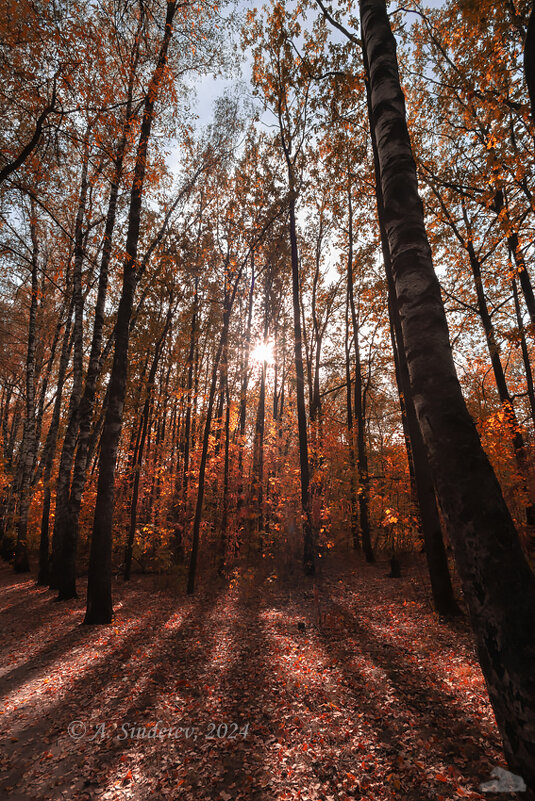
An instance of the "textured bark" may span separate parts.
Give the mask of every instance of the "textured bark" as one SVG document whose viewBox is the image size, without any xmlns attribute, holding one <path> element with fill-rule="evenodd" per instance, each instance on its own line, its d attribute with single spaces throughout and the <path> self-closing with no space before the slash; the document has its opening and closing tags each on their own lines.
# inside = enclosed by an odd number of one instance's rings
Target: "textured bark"
<svg viewBox="0 0 535 801">
<path fill-rule="evenodd" d="M 115 332 L 114 355 L 109 384 L 109 397 L 101 440 L 97 494 L 91 544 L 88 580 L 87 606 L 84 624 L 106 624 L 111 623 L 113 613 L 111 587 L 112 535 L 116 457 L 122 422 L 122 416 L 126 387 L 130 320 L 136 283 L 136 271 L 143 189 L 146 169 L 147 151 L 154 114 L 154 108 L 166 63 L 169 44 L 172 33 L 172 25 L 177 5 L 176 0 L 171 0 L 167 5 L 164 33 L 156 67 L 149 84 L 145 99 L 131 193 L 123 272 L 123 282 Z"/>
<path fill-rule="evenodd" d="M 111 185 L 100 266 L 91 348 L 83 392 L 74 422 L 76 426 L 77 445 L 71 482 L 66 486 L 64 494 L 65 509 L 58 522 L 61 528 L 58 540 L 61 544 L 59 578 L 59 599 L 64 600 L 77 597 L 76 586 L 76 555 L 79 532 L 79 519 L 82 497 L 86 479 L 92 425 L 97 383 L 102 365 L 102 351 L 105 305 L 108 283 L 109 266 L 112 252 L 112 240 L 115 223 L 118 197 L 128 136 L 132 121 L 131 117 L 132 95 L 133 87 L 130 83 L 123 132 L 116 155 L 114 171 Z"/>
<path fill-rule="evenodd" d="M 389 244 L 384 221 L 385 212 L 380 175 L 380 167 L 375 132 L 372 127 L 371 136 L 374 164 L 378 218 L 383 261 L 388 287 L 388 303 L 396 376 L 403 418 L 404 431 L 408 444 L 407 451 L 412 483 L 418 506 L 434 605 L 438 614 L 444 617 L 454 617 L 462 614 L 454 596 L 433 482 L 412 396 L 401 321 L 396 299 L 394 279 Z M 367 103 L 371 119 L 371 98 L 369 86 L 369 66 L 364 53 L 364 62 L 367 75 L 366 86 Z"/>
<path fill-rule="evenodd" d="M 29 316 L 25 382 L 26 386 L 25 408 L 26 412 L 23 439 L 23 445 L 21 449 L 22 471 L 19 505 L 19 518 L 18 522 L 14 566 L 15 571 L 19 573 L 28 572 L 30 568 L 27 551 L 27 536 L 29 509 L 31 500 L 31 477 L 34 460 L 35 440 L 35 362 L 36 340 L 36 325 L 38 298 L 38 265 L 39 253 L 37 227 L 37 222 L 35 216 L 35 207 L 32 200 L 30 214 L 30 229 L 32 244 L 31 279 L 30 311 Z"/>
<path fill-rule="evenodd" d="M 424 224 L 422 204 L 418 194 L 416 171 L 407 128 L 404 100 L 398 74 L 395 41 L 391 31 L 384 0 L 360 0 L 362 33 L 370 71 L 371 109 L 370 122 L 376 136 L 384 207 L 384 221 L 388 239 L 397 303 L 399 309 L 413 399 L 429 461 L 467 603 L 481 665 L 511 771 L 523 776 L 532 794 L 535 789 L 535 674 L 532 667 L 535 662 L 535 578 L 528 565 L 498 482 L 481 444 L 474 424 L 466 408 L 454 366 L 443 304 Z"/>
</svg>

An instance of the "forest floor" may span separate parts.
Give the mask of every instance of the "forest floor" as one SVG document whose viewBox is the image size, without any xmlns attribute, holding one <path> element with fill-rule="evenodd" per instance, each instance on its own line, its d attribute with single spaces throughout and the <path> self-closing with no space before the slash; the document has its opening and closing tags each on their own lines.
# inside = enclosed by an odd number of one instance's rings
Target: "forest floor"
<svg viewBox="0 0 535 801">
<path fill-rule="evenodd" d="M 237 569 L 231 578 L 191 597 L 159 588 L 155 577 L 135 575 L 129 584 L 114 583 L 115 622 L 105 627 L 82 627 L 85 602 L 55 603 L 53 592 L 36 586 L 34 577 L 16 576 L 6 564 L 0 568 L 0 797 L 15 801 L 45 801 L 61 799 L 224 801 L 344 801 L 351 799 L 374 801 L 474 798 L 507 801 L 523 795 L 480 793 L 479 784 L 490 779 L 492 767 L 505 765 L 496 726 L 466 620 L 445 624 L 430 609 L 421 555 L 412 559 L 402 579 L 388 579 L 386 559 L 371 567 L 356 557 L 332 562 L 314 580 L 300 576 L 284 582 L 266 569 Z M 318 588 L 321 622 L 318 618 L 314 586 Z"/>
</svg>

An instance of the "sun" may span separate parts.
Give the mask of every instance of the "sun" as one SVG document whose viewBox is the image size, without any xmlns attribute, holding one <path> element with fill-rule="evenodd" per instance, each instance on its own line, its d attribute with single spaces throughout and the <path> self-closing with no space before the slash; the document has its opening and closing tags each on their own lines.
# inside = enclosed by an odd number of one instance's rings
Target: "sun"
<svg viewBox="0 0 535 801">
<path fill-rule="evenodd" d="M 258 364 L 265 362 L 270 365 L 274 363 L 274 349 L 273 342 L 260 342 L 253 350 L 251 354 L 251 359 Z"/>
</svg>

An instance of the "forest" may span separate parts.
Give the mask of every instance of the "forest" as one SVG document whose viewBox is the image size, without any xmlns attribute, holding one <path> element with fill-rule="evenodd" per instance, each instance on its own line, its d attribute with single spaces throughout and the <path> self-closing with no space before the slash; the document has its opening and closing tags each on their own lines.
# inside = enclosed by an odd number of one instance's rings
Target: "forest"
<svg viewBox="0 0 535 801">
<path fill-rule="evenodd" d="M 535 6 L 527 0 L 406 0 L 402 6 L 382 0 L 267 0 L 261 7 L 227 0 L 0 0 L 0 794 L 15 801 L 162 799 L 193 801 L 452 801 L 457 798 L 535 800 L 535 292 Z"/>
</svg>

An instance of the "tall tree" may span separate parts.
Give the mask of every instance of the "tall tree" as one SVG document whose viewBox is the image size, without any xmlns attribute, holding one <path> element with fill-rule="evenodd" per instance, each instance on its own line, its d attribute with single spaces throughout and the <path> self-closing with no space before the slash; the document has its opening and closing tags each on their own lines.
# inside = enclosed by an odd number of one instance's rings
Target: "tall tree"
<svg viewBox="0 0 535 801">
<path fill-rule="evenodd" d="M 132 311 L 138 266 L 137 259 L 143 191 L 147 162 L 147 152 L 155 110 L 155 106 L 164 74 L 177 6 L 176 0 L 168 0 L 167 5 L 164 32 L 156 65 L 145 95 L 142 120 L 131 192 L 123 271 L 123 282 L 115 329 L 115 343 L 112 369 L 109 382 L 110 387 L 100 449 L 98 485 L 89 565 L 87 607 L 84 624 L 104 624 L 111 623 L 113 612 L 111 590 L 112 531 L 113 519 L 116 457 L 121 428 L 126 385 L 130 319 Z"/>
<path fill-rule="evenodd" d="M 535 577 L 528 566 L 498 482 L 481 444 L 474 424 L 466 408 L 454 366 L 444 308 L 425 229 L 422 204 L 418 192 L 416 170 L 407 128 L 405 104 L 399 78 L 395 44 L 384 0 L 360 0 L 363 47 L 368 61 L 371 98 L 370 123 L 376 139 L 384 207 L 384 223 L 388 238 L 396 297 L 399 309 L 413 398 L 443 514 L 455 554 L 483 671 L 510 767 L 535 791 L 535 713 L 532 701 L 534 694 L 535 631 L 531 623 L 535 610 Z"/>
</svg>

